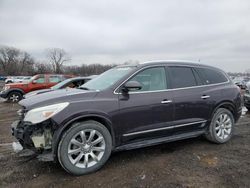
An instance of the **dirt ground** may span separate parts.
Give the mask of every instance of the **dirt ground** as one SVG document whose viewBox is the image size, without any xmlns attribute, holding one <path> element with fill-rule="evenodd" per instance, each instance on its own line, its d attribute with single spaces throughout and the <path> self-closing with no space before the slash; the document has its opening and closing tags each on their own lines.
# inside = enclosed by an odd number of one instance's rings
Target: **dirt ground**
<svg viewBox="0 0 250 188">
<path fill-rule="evenodd" d="M 140 149 L 113 153 L 108 162 L 100 171 L 88 175 L 77 177 L 68 174 L 57 164 L 50 162 L 41 162 L 32 156 L 25 156 L 25 154 L 15 154 L 11 148 L 11 144 L 14 140 L 10 132 L 10 123 L 18 118 L 16 112 L 19 107 L 17 104 L 11 104 L 1 101 L 0 103 L 0 187 L 97 187 L 127 187 L 131 188 L 136 187 L 234 187 L 250 187 L 250 113 L 244 111 L 242 116 L 236 127 L 234 136 L 231 141 L 225 144 L 221 145 L 212 144 L 202 138 L 197 138 Z"/>
</svg>

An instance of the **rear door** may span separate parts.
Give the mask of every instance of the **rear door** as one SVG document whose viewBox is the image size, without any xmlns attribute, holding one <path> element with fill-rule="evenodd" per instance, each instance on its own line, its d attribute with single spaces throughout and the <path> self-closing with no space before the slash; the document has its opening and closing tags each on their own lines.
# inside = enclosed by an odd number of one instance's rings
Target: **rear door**
<svg viewBox="0 0 250 188">
<path fill-rule="evenodd" d="M 120 116 L 119 114 L 120 124 L 119 128 L 122 135 L 122 142 L 130 142 L 142 140 L 149 139 L 171 135 L 171 130 L 166 129 L 168 128 L 173 120 L 173 115 L 174 107 L 172 101 L 172 91 L 167 91 L 168 85 L 166 78 L 166 71 L 164 66 L 160 66 L 158 67 L 152 67 L 144 69 L 140 71 L 128 81 L 137 81 L 142 84 L 142 89 L 137 91 L 129 92 L 128 94 L 120 93 L 119 96 Z"/>
<path fill-rule="evenodd" d="M 207 121 L 211 107 L 209 98 L 205 96 L 203 83 L 196 70 L 191 67 L 177 66 L 169 66 L 168 71 L 170 75 L 171 85 L 172 90 L 173 88 L 173 98 L 175 105 L 175 119 L 174 123 L 175 127 L 174 132 L 175 134 L 188 132 L 196 130 L 201 129 L 205 126 L 205 122 Z"/>
</svg>

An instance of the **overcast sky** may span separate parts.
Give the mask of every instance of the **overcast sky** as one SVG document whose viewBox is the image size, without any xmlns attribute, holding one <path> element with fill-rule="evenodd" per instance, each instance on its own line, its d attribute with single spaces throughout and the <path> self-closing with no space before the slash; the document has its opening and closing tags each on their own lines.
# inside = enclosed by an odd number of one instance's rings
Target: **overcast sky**
<svg viewBox="0 0 250 188">
<path fill-rule="evenodd" d="M 215 1 L 207 0 L 150 0 L 146 1 L 134 0 L 111 0 L 107 1 L 103 0 L 95 1 L 97 0 L 43 0 L 39 1 L 31 0 L 0 0 L 0 45 L 7 45 L 25 50 L 38 59 L 43 59 L 45 55 L 45 49 L 54 47 L 63 48 L 71 55 L 72 59 L 71 64 L 94 63 L 122 63 L 128 60 L 139 60 L 140 62 L 152 60 L 167 59 L 184 59 L 197 61 L 199 60 L 203 63 L 219 67 L 227 71 L 244 71 L 250 68 L 250 0 L 219 0 Z"/>
</svg>

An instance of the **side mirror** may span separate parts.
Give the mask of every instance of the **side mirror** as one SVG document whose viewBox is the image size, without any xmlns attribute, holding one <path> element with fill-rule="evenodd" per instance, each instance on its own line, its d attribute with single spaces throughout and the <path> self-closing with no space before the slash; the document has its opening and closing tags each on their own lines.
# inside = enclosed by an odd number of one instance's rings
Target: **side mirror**
<svg viewBox="0 0 250 188">
<path fill-rule="evenodd" d="M 142 87 L 142 85 L 137 81 L 127 81 L 129 82 L 125 83 L 122 90 L 123 92 L 134 91 L 140 90 Z"/>
<path fill-rule="evenodd" d="M 37 80 L 33 80 L 32 83 L 35 84 L 37 83 Z"/>
</svg>

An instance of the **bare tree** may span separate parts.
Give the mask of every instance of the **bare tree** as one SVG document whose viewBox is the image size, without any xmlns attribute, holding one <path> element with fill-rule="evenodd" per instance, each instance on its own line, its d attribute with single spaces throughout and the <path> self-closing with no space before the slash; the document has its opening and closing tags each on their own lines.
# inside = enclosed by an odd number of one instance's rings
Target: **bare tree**
<svg viewBox="0 0 250 188">
<path fill-rule="evenodd" d="M 42 74 L 51 73 L 52 71 L 52 69 L 50 65 L 46 63 L 42 62 L 36 62 L 35 66 L 35 70 L 34 73 L 38 74 Z"/>
<path fill-rule="evenodd" d="M 18 49 L 10 47 L 1 47 L 0 50 L 0 64 L 3 71 L 4 72 L 9 75 L 11 75 L 15 72 L 12 70 L 16 68 L 15 64 L 17 61 L 18 57 L 20 53 L 20 51 Z"/>
<path fill-rule="evenodd" d="M 28 53 L 12 47 L 1 47 L 0 50 L 0 68 L 3 70 L 1 71 L 7 75 L 19 75 L 28 74 L 26 73 L 32 72 L 33 68 L 34 62 L 33 58 Z"/>
<path fill-rule="evenodd" d="M 63 49 L 57 48 L 51 48 L 53 49 L 48 49 L 47 52 L 47 57 L 52 66 L 54 73 L 61 73 L 63 68 L 63 64 L 66 62 L 71 60 L 69 56 Z"/>
</svg>

